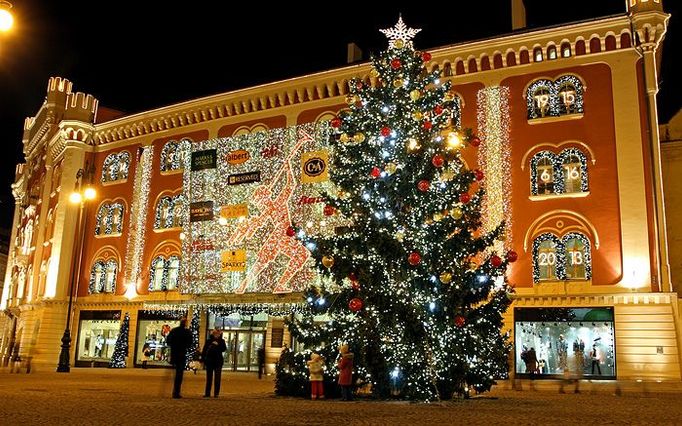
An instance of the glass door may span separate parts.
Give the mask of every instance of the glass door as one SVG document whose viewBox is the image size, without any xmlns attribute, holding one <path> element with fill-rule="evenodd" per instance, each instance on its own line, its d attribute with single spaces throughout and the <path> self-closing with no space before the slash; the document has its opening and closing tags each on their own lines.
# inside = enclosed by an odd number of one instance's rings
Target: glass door
<svg viewBox="0 0 682 426">
<path fill-rule="evenodd" d="M 235 359 L 237 336 L 238 332 L 234 331 L 224 331 L 223 337 L 224 337 L 226 344 L 226 350 L 224 354 L 224 360 L 223 369 L 235 369 L 235 365 L 236 357 Z"/>
<path fill-rule="evenodd" d="M 265 333 L 261 332 L 253 332 L 252 335 L 250 355 L 250 364 L 251 368 L 250 371 L 258 371 L 258 350 L 264 347 L 265 337 Z"/>
<path fill-rule="evenodd" d="M 248 331 L 238 331 L 237 336 L 236 354 L 237 364 L 236 369 L 242 371 L 248 371 L 249 367 L 249 353 L 251 337 L 251 333 Z"/>
</svg>

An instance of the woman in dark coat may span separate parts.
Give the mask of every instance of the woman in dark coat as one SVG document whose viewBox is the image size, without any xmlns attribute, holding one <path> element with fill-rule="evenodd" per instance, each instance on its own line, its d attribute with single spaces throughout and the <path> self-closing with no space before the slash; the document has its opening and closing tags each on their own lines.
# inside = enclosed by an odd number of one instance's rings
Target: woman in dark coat
<svg viewBox="0 0 682 426">
<path fill-rule="evenodd" d="M 226 350 L 226 343 L 222 336 L 222 331 L 218 329 L 214 329 L 205 344 L 202 351 L 202 360 L 205 366 L 207 375 L 206 378 L 206 384 L 204 397 L 210 397 L 211 388 L 214 378 L 214 397 L 218 398 L 221 384 L 221 375 L 223 363 L 224 361 L 223 354 Z"/>
</svg>

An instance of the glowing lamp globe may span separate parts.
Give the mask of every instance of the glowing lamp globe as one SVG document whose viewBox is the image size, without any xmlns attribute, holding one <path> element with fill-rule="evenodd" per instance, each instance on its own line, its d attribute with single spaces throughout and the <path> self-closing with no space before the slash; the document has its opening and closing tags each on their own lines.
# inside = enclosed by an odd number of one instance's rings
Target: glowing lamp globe
<svg viewBox="0 0 682 426">
<path fill-rule="evenodd" d="M 8 8 L 12 6 L 8 3 L 0 1 L 0 31 L 8 31 L 12 28 L 14 19 Z"/>
</svg>

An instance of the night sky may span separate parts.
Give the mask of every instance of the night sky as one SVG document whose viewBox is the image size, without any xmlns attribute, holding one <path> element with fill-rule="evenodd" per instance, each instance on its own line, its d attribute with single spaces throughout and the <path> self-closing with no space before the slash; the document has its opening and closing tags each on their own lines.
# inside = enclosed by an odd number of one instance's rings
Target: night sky
<svg viewBox="0 0 682 426">
<path fill-rule="evenodd" d="M 97 0 L 83 3 L 70 1 L 11 0 L 14 5 L 15 27 L 11 34 L 0 34 L 0 142 L 2 149 L 0 172 L 0 228 L 10 227 L 14 201 L 10 190 L 16 163 L 23 161 L 21 140 L 24 118 L 35 115 L 44 100 L 47 81 L 50 76 L 64 76 L 74 83 L 74 90 L 93 94 L 101 105 L 132 113 L 191 99 L 345 65 L 347 43 L 355 42 L 363 49 L 365 57 L 386 47 L 385 38 L 377 29 L 393 26 L 400 12 L 408 26 L 422 28 L 414 43 L 417 48 L 426 49 L 511 32 L 510 4 L 508 0 L 391 3 L 380 10 L 368 9 L 369 2 L 320 2 L 313 8 L 294 6 L 297 2 L 281 2 L 281 6 L 267 6 L 261 1 L 240 2 L 237 8 L 232 1 L 168 1 L 148 0 L 120 1 Z M 625 12 L 625 0 L 526 0 L 529 27 L 534 28 Z M 673 79 L 674 56 L 679 50 L 682 17 L 679 1 L 663 0 L 666 11 L 673 14 L 666 37 L 659 98 L 660 120 L 665 123 L 680 107 L 681 84 Z"/>
</svg>

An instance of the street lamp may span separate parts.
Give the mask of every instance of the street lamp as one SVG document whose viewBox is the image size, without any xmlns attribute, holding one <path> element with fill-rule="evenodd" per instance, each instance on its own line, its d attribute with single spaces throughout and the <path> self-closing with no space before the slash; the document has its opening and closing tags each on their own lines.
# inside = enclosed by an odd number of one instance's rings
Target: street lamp
<svg viewBox="0 0 682 426">
<path fill-rule="evenodd" d="M 87 186 L 82 189 L 82 181 L 86 171 L 81 168 L 76 175 L 76 184 L 77 190 L 70 194 L 70 203 L 79 205 L 79 212 L 76 227 L 76 234 L 79 238 L 77 247 L 78 251 L 77 256 L 73 256 L 69 288 L 69 299 L 66 322 L 64 333 L 61 339 L 62 343 L 57 372 L 70 372 L 70 347 L 71 341 L 70 330 L 70 326 L 74 287 L 77 287 L 80 277 L 83 243 L 85 234 L 81 228 L 84 208 L 86 202 L 92 200 L 96 197 L 96 192 L 94 188 Z"/>
<path fill-rule="evenodd" d="M 10 11 L 13 5 L 8 1 L 0 0 L 0 31 L 5 32 L 10 30 L 13 25 L 14 20 L 12 15 Z"/>
</svg>

